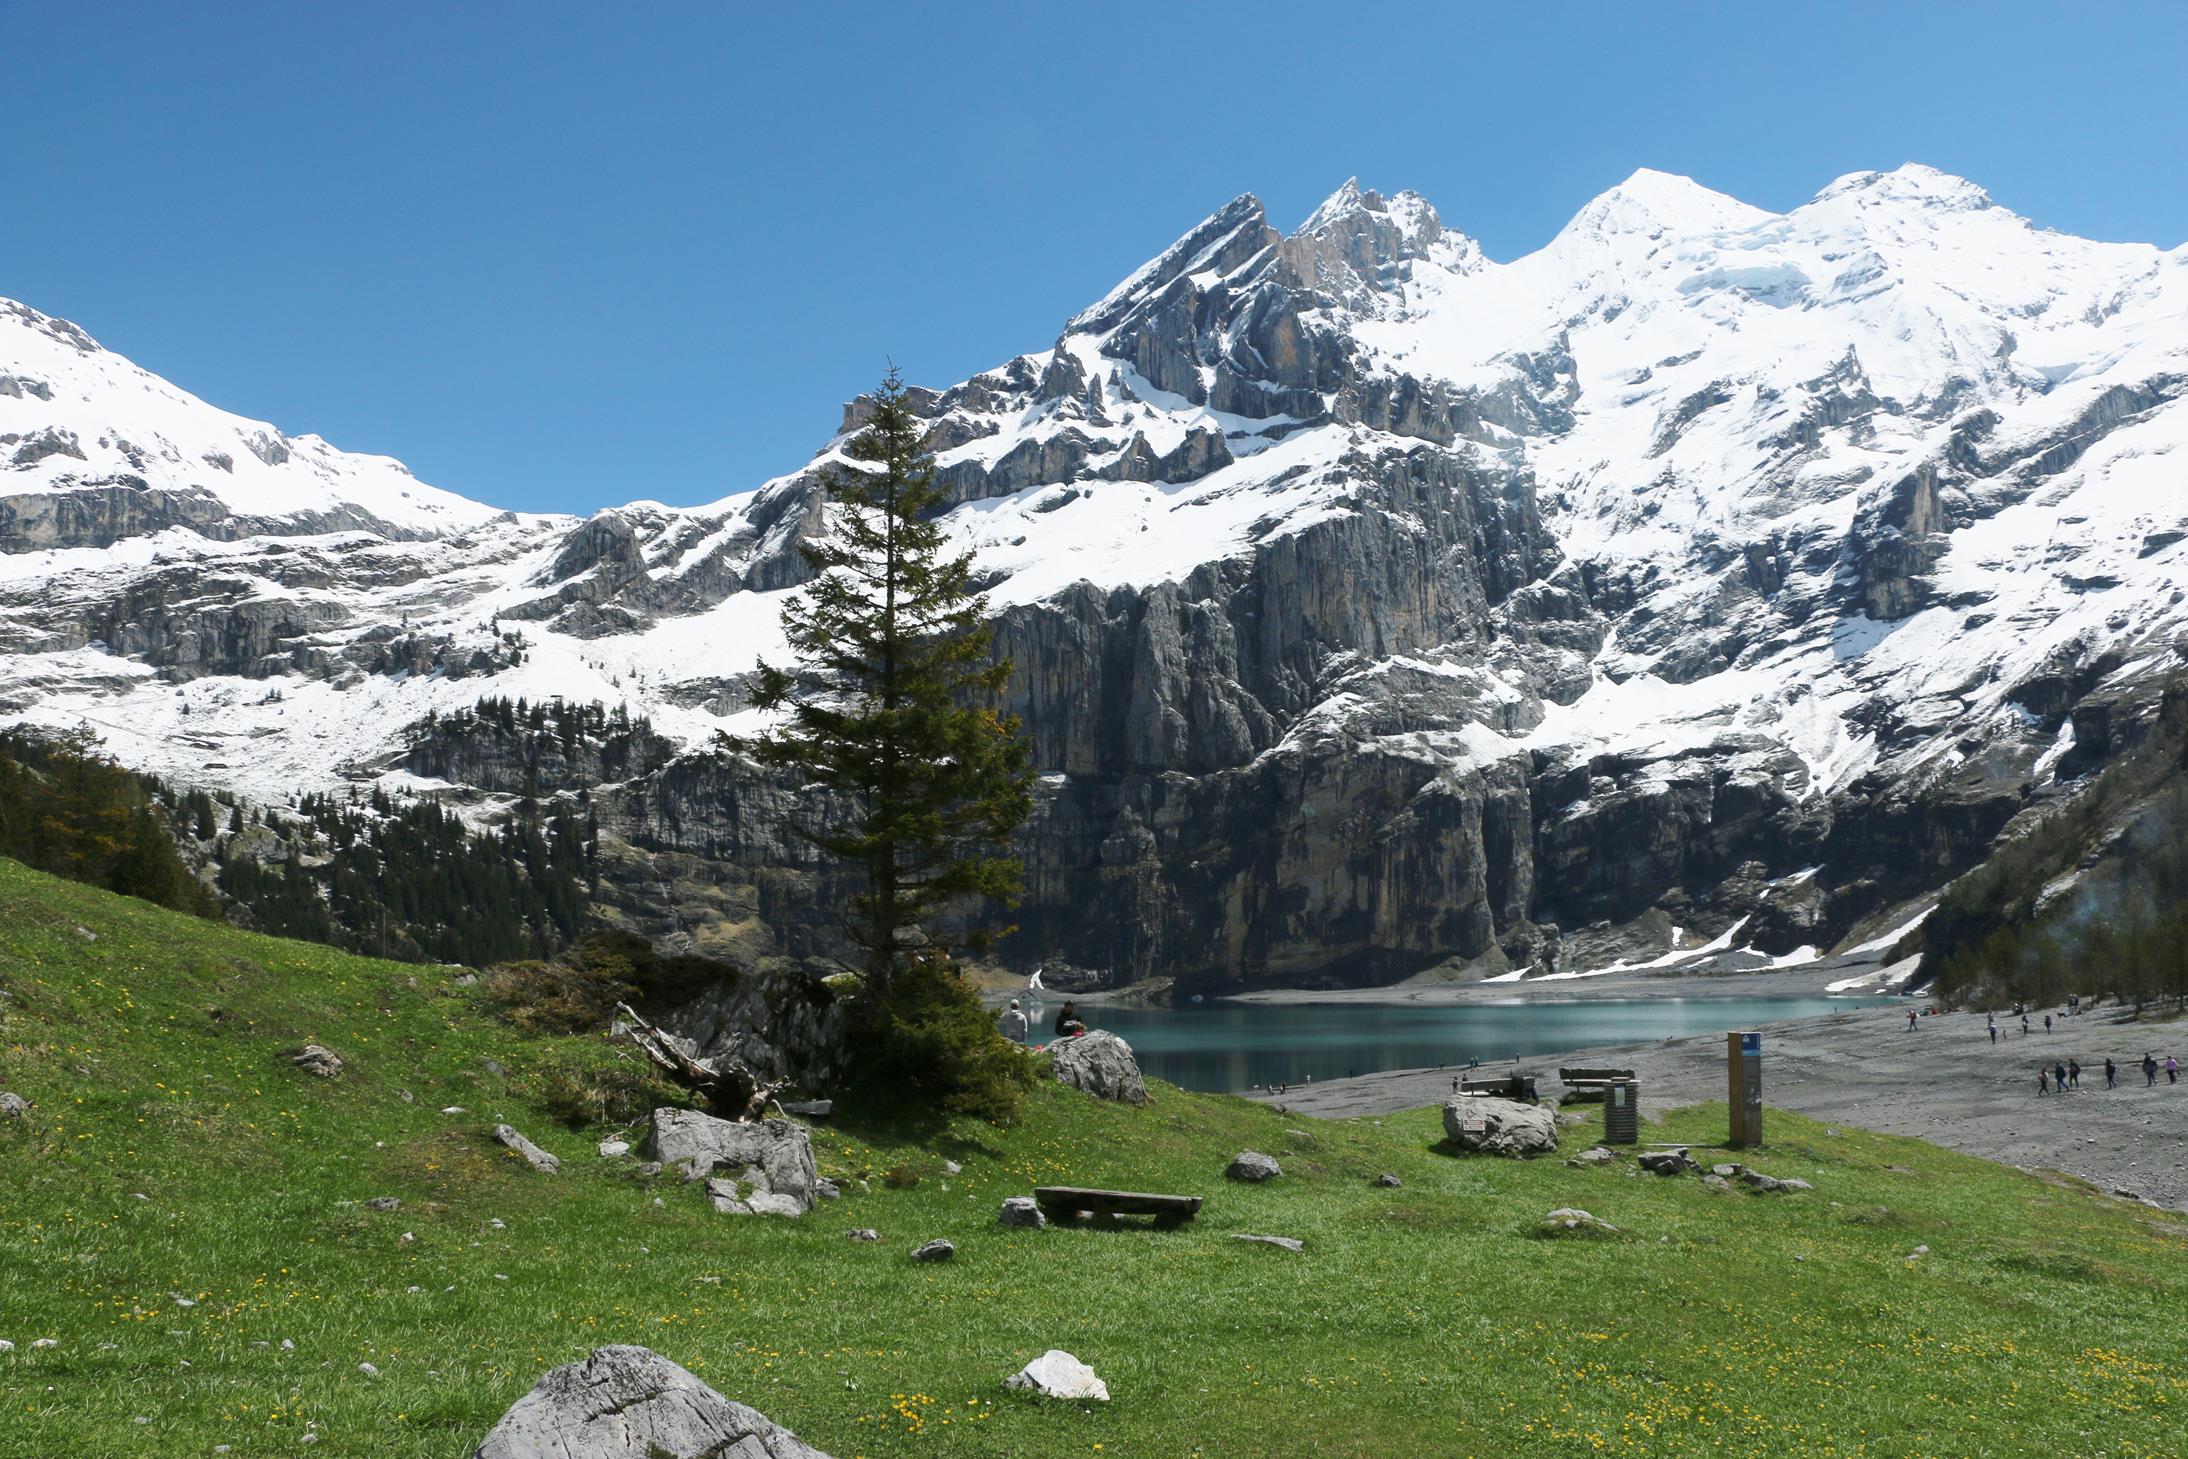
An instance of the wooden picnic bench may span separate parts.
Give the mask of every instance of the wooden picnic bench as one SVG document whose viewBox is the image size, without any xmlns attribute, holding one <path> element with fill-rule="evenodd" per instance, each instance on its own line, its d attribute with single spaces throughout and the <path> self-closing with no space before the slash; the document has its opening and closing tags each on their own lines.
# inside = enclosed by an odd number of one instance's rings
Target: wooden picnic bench
<svg viewBox="0 0 2188 1459">
<path fill-rule="evenodd" d="M 1533 1074 L 1513 1074 L 1480 1079 L 1462 1080 L 1459 1088 L 1463 1094 L 1492 1096 L 1532 1103 L 1538 1102 L 1537 1076 Z"/>
<path fill-rule="evenodd" d="M 1558 1070 L 1559 1078 L 1573 1097 L 1580 1099 L 1605 1098 L 1610 1086 L 1615 1083 L 1635 1081 L 1635 1070 L 1604 1067 L 1562 1067 Z"/>
<path fill-rule="evenodd" d="M 1077 1219 L 1082 1213 L 1108 1216 L 1121 1215 L 1152 1215 L 1157 1227 L 1174 1227 L 1192 1219 L 1202 1207 L 1203 1197 L 1067 1187 L 1037 1187 L 1034 1193 L 1035 1200 L 1045 1213 L 1060 1221 Z"/>
</svg>

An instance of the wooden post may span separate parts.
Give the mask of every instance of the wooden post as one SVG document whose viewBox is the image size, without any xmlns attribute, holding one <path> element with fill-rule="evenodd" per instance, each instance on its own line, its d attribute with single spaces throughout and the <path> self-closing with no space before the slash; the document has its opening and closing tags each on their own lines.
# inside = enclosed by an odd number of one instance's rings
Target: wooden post
<svg viewBox="0 0 2188 1459">
<path fill-rule="evenodd" d="M 1763 1143 L 1761 1079 L 1760 1034 L 1756 1032 L 1728 1032 L 1726 1036 L 1729 1116 L 1729 1144 L 1734 1147 L 1759 1146 Z"/>
</svg>

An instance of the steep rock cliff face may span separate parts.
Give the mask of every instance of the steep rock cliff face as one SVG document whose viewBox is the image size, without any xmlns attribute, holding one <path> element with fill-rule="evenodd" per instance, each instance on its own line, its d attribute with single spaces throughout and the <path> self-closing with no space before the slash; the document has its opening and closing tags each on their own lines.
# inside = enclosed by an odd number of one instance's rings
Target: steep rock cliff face
<svg viewBox="0 0 2188 1459">
<path fill-rule="evenodd" d="M 1042 777 L 1009 963 L 1067 962 L 1097 980 L 1335 983 L 1674 960 L 1705 944 L 1775 956 L 1855 941 L 1977 860 L 2019 811 L 2074 787 L 2139 732 L 2188 623 L 2188 254 L 2043 234 L 1959 179 L 1916 167 L 1846 177 L 1782 216 L 1646 171 L 1590 203 L 1542 251 L 1495 263 L 1416 195 L 1343 187 L 1288 235 L 1248 196 L 1221 207 L 1036 350 L 949 388 L 916 391 L 959 544 L 975 555 Z M 579 520 L 495 513 L 414 482 L 398 466 L 214 411 L 105 352 L 72 325 L 8 304 L 0 332 L 0 711 L 35 724 L 93 723 L 131 763 L 268 797 L 350 783 L 452 798 L 489 820 L 520 796 L 581 795 L 600 826 L 604 914 L 660 938 L 763 963 L 828 957 L 844 888 L 793 831 L 820 806 L 726 752 L 719 736 L 752 729 L 756 665 L 784 657 L 777 614 L 808 573 L 798 546 L 832 530 L 826 482 L 870 405 L 855 400 L 813 463 L 756 491 L 688 510 L 641 503 Z M 480 699 L 617 705 L 648 726 L 618 748 L 449 729 Z"/>
</svg>

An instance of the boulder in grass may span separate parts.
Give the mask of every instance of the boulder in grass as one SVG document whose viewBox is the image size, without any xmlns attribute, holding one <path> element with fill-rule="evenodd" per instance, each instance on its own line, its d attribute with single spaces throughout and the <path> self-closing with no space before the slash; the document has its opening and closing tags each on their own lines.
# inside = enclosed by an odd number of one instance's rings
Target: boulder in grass
<svg viewBox="0 0 2188 1459">
<path fill-rule="evenodd" d="M 1640 1168 L 1653 1174 L 1668 1177 L 1675 1177 L 1690 1171 L 1696 1171 L 1701 1168 L 1684 1147 L 1670 1150 L 1644 1152 L 1637 1157 Z"/>
<path fill-rule="evenodd" d="M 560 1159 L 537 1146 L 508 1124 L 500 1124 L 493 1129 L 493 1137 L 498 1143 L 521 1156 L 532 1168 L 543 1173 L 557 1173 L 560 1169 Z"/>
<path fill-rule="evenodd" d="M 1226 1169 L 1225 1174 L 1229 1179 L 1246 1183 L 1262 1183 L 1281 1176 L 1281 1168 L 1274 1158 L 1258 1151 L 1242 1151 L 1235 1156 Z"/>
<path fill-rule="evenodd" d="M 1045 1397 L 1068 1400 L 1087 1400 L 1107 1402 L 1110 1396 L 1106 1385 L 1089 1366 L 1068 1352 L 1053 1349 L 1044 1353 L 1006 1380 L 1006 1386 L 1013 1389 L 1035 1392 Z"/>
<path fill-rule="evenodd" d="M 1142 1074 L 1129 1044 L 1112 1032 L 1097 1030 L 1050 1045 L 1053 1078 L 1095 1097 L 1137 1105 L 1145 1103 L 1147 1096 Z"/>
<path fill-rule="evenodd" d="M 663 1108 L 653 1111 L 650 1136 L 652 1158 L 682 1170 L 686 1179 L 702 1179 L 723 1168 L 772 1194 L 788 1196 L 809 1212 L 817 1199 L 819 1178 L 808 1129 L 792 1120 L 780 1119 L 736 1123 L 686 1109 Z"/>
<path fill-rule="evenodd" d="M 1619 1228 L 1583 1210 L 1575 1208 L 1558 1208 L 1547 1213 L 1541 1220 L 1540 1229 L 1543 1234 L 1557 1236 L 1569 1235 L 1590 1236 L 1617 1235 Z"/>
<path fill-rule="evenodd" d="M 1002 1226 L 1032 1229 L 1044 1229 L 1048 1223 L 1035 1198 L 1024 1196 L 1016 1196 L 1004 1199 L 999 1215 L 999 1222 Z"/>
<path fill-rule="evenodd" d="M 28 1119 L 31 1104 L 22 1096 L 12 1092 L 0 1092 L 0 1119 L 17 1120 Z"/>
<path fill-rule="evenodd" d="M 1466 1095 L 1447 1101 L 1443 1111 L 1443 1122 L 1448 1142 L 1463 1153 L 1476 1153 L 1515 1158 L 1556 1152 L 1558 1142 L 1554 1109 L 1491 1096 Z"/>
<path fill-rule="evenodd" d="M 953 1243 L 945 1239 L 937 1239 L 926 1242 L 914 1250 L 911 1255 L 912 1261 L 925 1263 L 950 1261 L 955 1257 L 956 1249 Z"/>
<path fill-rule="evenodd" d="M 679 1365 L 644 1347 L 619 1345 L 598 1349 L 582 1361 L 552 1370 L 512 1406 L 474 1452 L 473 1459 L 737 1459 L 829 1459 L 752 1408 L 730 1401 Z"/>
<path fill-rule="evenodd" d="M 332 1079 L 339 1076 L 344 1066 L 342 1058 L 326 1047 L 313 1043 L 305 1046 L 291 1058 L 292 1065 L 317 1077 Z"/>
</svg>

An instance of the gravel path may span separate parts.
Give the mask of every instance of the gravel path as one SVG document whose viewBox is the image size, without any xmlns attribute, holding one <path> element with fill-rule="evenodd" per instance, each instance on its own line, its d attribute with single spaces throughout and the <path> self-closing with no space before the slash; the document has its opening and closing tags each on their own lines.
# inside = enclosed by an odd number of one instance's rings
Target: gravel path
<svg viewBox="0 0 2188 1459">
<path fill-rule="evenodd" d="M 2000 1042 L 1989 1042 L 1984 1014 L 1922 1016 L 1910 1031 L 1901 1007 L 1857 1010 L 1762 1026 L 1764 1102 L 1817 1118 L 1927 1140 L 1940 1146 L 2017 1166 L 2061 1170 L 2109 1190 L 2127 1190 L 2171 1208 L 2188 1209 L 2188 1081 L 2146 1089 L 2139 1063 L 2146 1050 L 2188 1058 L 2188 1021 L 2138 1022 L 2110 1011 L 2072 1017 L 2053 1009 L 2056 1033 L 2043 1032 L 2043 1010 L 2031 1011 L 2032 1034 L 2021 1036 L 2018 1019 L 2000 1018 Z M 1612 1065 L 1637 1069 L 1644 1113 L 1726 1098 L 1724 1038 L 1714 1035 L 1589 1050 L 1528 1061 L 1546 1095 L 1556 1091 L 1558 1065 Z M 1441 1103 L 1450 1096 L 1454 1069 L 1392 1071 L 1295 1088 L 1276 1098 L 1289 1111 L 1330 1118 L 1377 1114 Z M 2038 1097 L 2036 1070 L 2073 1057 L 2084 1066 L 2079 1091 Z M 2101 1065 L 2108 1054 L 2119 1064 L 2118 1088 L 2105 1091 Z M 1509 1066 L 1484 1065 L 1484 1075 Z"/>
</svg>

